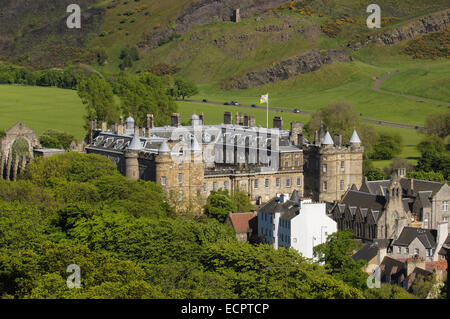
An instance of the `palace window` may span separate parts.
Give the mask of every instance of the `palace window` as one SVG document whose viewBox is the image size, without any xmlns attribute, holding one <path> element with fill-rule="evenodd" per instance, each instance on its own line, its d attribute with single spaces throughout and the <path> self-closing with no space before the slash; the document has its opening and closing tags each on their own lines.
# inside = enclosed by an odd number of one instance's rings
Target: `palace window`
<svg viewBox="0 0 450 319">
<path fill-rule="evenodd" d="M 444 211 L 448 211 L 448 201 L 443 201 L 442 204 L 442 210 Z"/>
<path fill-rule="evenodd" d="M 213 182 L 213 190 L 216 191 L 217 191 L 218 187 L 218 183 L 217 182 Z"/>
<path fill-rule="evenodd" d="M 295 165 L 296 167 L 300 166 L 299 161 L 295 161 Z"/>
<path fill-rule="evenodd" d="M 228 181 L 224 181 L 224 189 L 228 189 L 229 187 L 229 185 Z"/>
<path fill-rule="evenodd" d="M 180 173 L 178 175 L 178 181 L 181 186 L 183 183 L 183 175 L 184 174 Z"/>
<path fill-rule="evenodd" d="M 269 179 L 265 179 L 265 186 L 267 189 L 270 185 L 270 180 Z"/>
<path fill-rule="evenodd" d="M 166 178 L 167 177 L 163 176 L 161 178 L 161 185 L 164 186 L 166 185 Z"/>
<path fill-rule="evenodd" d="M 291 187 L 291 178 L 287 178 L 286 181 L 286 187 Z"/>
<path fill-rule="evenodd" d="M 344 191 L 344 180 L 340 180 L 340 190 L 343 191 Z"/>
<path fill-rule="evenodd" d="M 289 167 L 289 162 L 285 162 L 285 167 Z"/>
<path fill-rule="evenodd" d="M 203 183 L 203 191 L 206 192 L 207 190 L 207 183 Z"/>
<path fill-rule="evenodd" d="M 301 186 L 301 177 L 297 177 L 297 186 Z"/>
<path fill-rule="evenodd" d="M 323 164 L 322 168 L 323 166 L 323 173 L 326 173 L 327 171 L 327 164 Z"/>
<path fill-rule="evenodd" d="M 276 187 L 280 187 L 281 185 L 281 179 L 280 178 L 276 178 Z"/>
<path fill-rule="evenodd" d="M 323 183 L 323 191 L 327 191 L 327 183 L 325 180 Z"/>
<path fill-rule="evenodd" d="M 259 180 L 257 179 L 255 179 L 254 182 L 254 188 L 257 189 L 259 185 L 257 184 L 259 184 Z"/>
<path fill-rule="evenodd" d="M 340 168 L 341 166 L 341 171 L 345 171 L 345 162 L 343 161 L 341 161 L 341 165 Z"/>
<path fill-rule="evenodd" d="M 415 248 L 414 251 L 415 255 L 419 255 L 420 253 L 419 248 Z"/>
</svg>

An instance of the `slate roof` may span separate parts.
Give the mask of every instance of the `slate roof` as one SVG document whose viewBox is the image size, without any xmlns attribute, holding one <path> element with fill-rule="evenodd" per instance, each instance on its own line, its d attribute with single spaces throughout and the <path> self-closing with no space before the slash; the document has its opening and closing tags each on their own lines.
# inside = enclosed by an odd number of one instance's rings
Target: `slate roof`
<svg viewBox="0 0 450 319">
<path fill-rule="evenodd" d="M 386 203 L 386 197 L 359 191 L 349 190 L 341 201 L 341 203 L 351 207 L 369 208 L 373 210 L 382 211 Z"/>
<path fill-rule="evenodd" d="M 260 208 L 260 211 L 265 213 L 272 214 L 277 212 L 281 213 L 280 218 L 289 220 L 297 216 L 299 212 L 299 201 L 294 199 L 299 196 L 297 195 L 295 189 L 291 196 L 291 199 L 281 203 L 280 202 L 279 198 L 275 197 L 268 201 L 265 205 Z"/>
<path fill-rule="evenodd" d="M 437 231 L 432 229 L 426 229 L 411 227 L 404 227 L 400 235 L 392 244 L 396 246 L 409 246 L 414 239 L 418 238 L 424 246 L 426 248 L 436 248 L 436 241 Z"/>
<path fill-rule="evenodd" d="M 356 261 L 363 259 L 362 260 L 368 261 L 372 260 L 375 256 L 377 256 L 379 249 L 383 247 L 389 247 L 391 240 L 389 239 L 381 239 L 377 240 L 372 241 L 374 242 L 367 243 L 358 251 L 351 257 Z"/>
<path fill-rule="evenodd" d="M 450 235 L 448 235 L 448 236 L 445 241 L 444 240 L 443 246 L 438 253 L 438 254 L 442 255 L 446 255 L 446 251 L 445 247 L 449 247 L 450 249 Z"/>
<path fill-rule="evenodd" d="M 361 185 L 360 191 L 366 191 L 373 194 L 379 195 L 383 195 L 383 193 L 381 191 L 382 188 L 388 188 L 390 183 L 390 180 L 379 180 L 377 181 L 365 181 L 362 186 Z"/>
<path fill-rule="evenodd" d="M 444 184 L 444 183 L 430 181 L 415 179 L 413 181 L 413 189 L 415 193 L 417 193 L 423 191 L 431 191 L 433 196 L 441 189 Z M 403 190 L 407 192 L 407 194 L 410 194 L 411 186 L 411 179 L 409 178 L 401 178 L 400 181 L 401 187 L 402 185 Z"/>
</svg>

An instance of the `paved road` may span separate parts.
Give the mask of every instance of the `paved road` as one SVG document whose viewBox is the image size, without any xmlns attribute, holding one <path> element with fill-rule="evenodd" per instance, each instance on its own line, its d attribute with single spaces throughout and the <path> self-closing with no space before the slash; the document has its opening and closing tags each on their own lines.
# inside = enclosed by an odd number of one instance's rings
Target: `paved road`
<svg viewBox="0 0 450 319">
<path fill-rule="evenodd" d="M 395 72 L 389 73 L 385 76 L 382 78 L 377 80 L 373 86 L 373 90 L 381 92 L 384 93 L 403 97 L 407 98 L 412 99 L 418 102 L 425 102 L 438 104 L 443 105 L 450 106 L 450 103 L 442 101 L 435 100 L 414 96 L 389 91 L 388 90 L 380 89 L 380 85 L 385 81 L 391 77 L 403 71 L 399 70 L 396 70 Z"/>
<path fill-rule="evenodd" d="M 367 123 L 386 126 L 411 129 L 420 130 L 424 129 L 424 127 L 417 126 L 401 123 L 397 123 L 380 120 L 374 119 L 362 119 L 362 121 Z M 219 102 L 212 101 L 204 102 L 200 100 L 185 99 L 184 101 L 190 102 L 201 103 L 216 105 L 223 105 L 223 103 Z M 275 107 L 269 107 L 269 110 L 278 112 L 295 113 L 292 109 L 287 109 Z M 238 107 L 246 108 L 261 109 L 266 110 L 266 106 L 260 106 L 255 104 L 255 108 L 249 105 L 239 105 Z M 313 112 L 309 111 L 301 111 L 296 114 L 305 114 L 309 115 Z"/>
</svg>

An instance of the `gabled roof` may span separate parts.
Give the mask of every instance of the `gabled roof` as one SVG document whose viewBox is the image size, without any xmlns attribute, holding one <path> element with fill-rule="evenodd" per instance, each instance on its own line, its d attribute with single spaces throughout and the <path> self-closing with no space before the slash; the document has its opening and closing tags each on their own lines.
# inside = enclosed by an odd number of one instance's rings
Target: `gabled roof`
<svg viewBox="0 0 450 319">
<path fill-rule="evenodd" d="M 299 202 L 300 198 L 299 197 L 298 191 L 295 189 L 292 193 L 291 198 L 290 196 L 290 201 L 295 202 Z"/>
<path fill-rule="evenodd" d="M 232 225 L 236 233 L 248 232 L 248 231 L 254 227 L 253 219 L 257 219 L 255 213 L 247 212 L 249 213 L 237 213 L 231 214 L 229 215 L 231 220 Z"/>
<path fill-rule="evenodd" d="M 394 240 L 392 244 L 396 246 L 409 246 L 413 240 L 417 238 L 423 244 L 425 248 L 436 248 L 436 241 L 437 231 L 432 229 L 426 229 L 411 227 L 404 227 L 398 239 Z"/>
<path fill-rule="evenodd" d="M 386 197 L 359 191 L 349 190 L 344 196 L 341 201 L 341 203 L 351 207 L 369 208 L 373 210 L 382 211 L 386 203 Z"/>
<path fill-rule="evenodd" d="M 260 212 L 262 212 L 270 214 L 277 213 L 275 212 L 281 213 L 280 218 L 285 219 L 291 219 L 298 215 L 299 209 L 298 202 L 299 201 L 295 202 L 291 200 L 288 200 L 282 203 L 279 202 L 279 198 L 275 197 L 268 201 L 262 208 L 261 206 Z"/>
<path fill-rule="evenodd" d="M 414 192 L 417 193 L 424 191 L 431 191 L 431 196 L 434 196 L 444 185 L 444 183 L 415 179 L 413 179 L 412 187 Z M 401 185 L 403 190 L 408 194 L 410 194 L 411 186 L 411 178 L 406 178 L 404 177 L 400 179 L 400 183 Z"/>
<path fill-rule="evenodd" d="M 386 239 L 381 239 L 379 240 L 374 240 L 373 242 L 367 243 L 358 251 L 351 257 L 356 261 L 361 260 L 369 261 L 373 259 L 377 255 L 380 248 L 387 248 L 392 240 Z"/>
<path fill-rule="evenodd" d="M 378 180 L 376 181 L 367 181 L 363 182 L 362 187 L 361 185 L 360 191 L 368 192 L 373 194 L 380 195 L 384 195 L 382 191 L 384 188 L 388 188 L 390 183 L 390 180 Z"/>
</svg>

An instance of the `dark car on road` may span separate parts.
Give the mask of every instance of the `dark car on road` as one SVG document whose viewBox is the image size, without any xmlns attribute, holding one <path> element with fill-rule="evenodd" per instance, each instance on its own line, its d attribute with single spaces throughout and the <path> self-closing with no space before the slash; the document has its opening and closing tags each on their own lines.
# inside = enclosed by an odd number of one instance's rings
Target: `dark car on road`
<svg viewBox="0 0 450 319">
<path fill-rule="evenodd" d="M 231 105 L 227 102 L 225 102 L 224 105 Z"/>
<path fill-rule="evenodd" d="M 206 103 L 207 102 L 209 101 L 206 99 L 201 100 Z"/>
<path fill-rule="evenodd" d="M 300 113 L 300 110 L 296 108 L 296 110 L 295 108 L 293 112 L 296 113 Z"/>
<path fill-rule="evenodd" d="M 231 105 L 237 106 L 240 104 L 236 101 L 231 101 Z"/>
<path fill-rule="evenodd" d="M 256 106 L 257 105 L 253 104 L 250 106 L 255 108 Z"/>
</svg>

